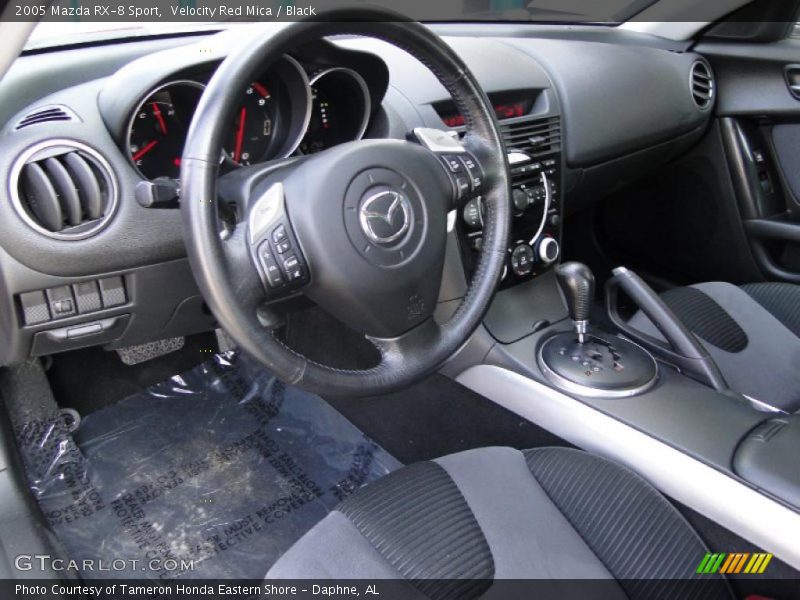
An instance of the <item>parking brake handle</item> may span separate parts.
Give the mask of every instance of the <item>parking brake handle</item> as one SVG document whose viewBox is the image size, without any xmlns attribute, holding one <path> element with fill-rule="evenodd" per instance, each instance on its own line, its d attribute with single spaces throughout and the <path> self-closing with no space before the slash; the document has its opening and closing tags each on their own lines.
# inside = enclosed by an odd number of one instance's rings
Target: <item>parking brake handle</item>
<svg viewBox="0 0 800 600">
<path fill-rule="evenodd" d="M 624 267 L 619 267 L 613 270 L 613 277 L 606 283 L 605 290 L 607 312 L 611 321 L 624 335 L 688 375 L 720 391 L 728 391 L 728 386 L 721 372 L 711 356 L 660 297 L 637 275 Z M 667 341 L 667 344 L 630 326 L 620 314 L 618 308 L 618 297 L 620 288 L 636 304 L 655 326 Z"/>
</svg>

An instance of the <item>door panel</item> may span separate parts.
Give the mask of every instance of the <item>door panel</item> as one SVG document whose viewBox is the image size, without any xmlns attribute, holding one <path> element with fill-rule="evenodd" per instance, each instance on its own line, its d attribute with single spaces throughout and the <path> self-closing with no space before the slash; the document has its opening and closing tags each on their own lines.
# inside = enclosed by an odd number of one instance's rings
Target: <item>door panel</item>
<svg viewBox="0 0 800 600">
<path fill-rule="evenodd" d="M 753 256 L 766 279 L 800 282 L 800 40 L 788 39 L 779 42 L 764 44 L 704 43 L 695 49 L 708 58 L 714 69 L 718 84 L 717 110 L 725 153 L 737 199 L 742 223 Z"/>
</svg>

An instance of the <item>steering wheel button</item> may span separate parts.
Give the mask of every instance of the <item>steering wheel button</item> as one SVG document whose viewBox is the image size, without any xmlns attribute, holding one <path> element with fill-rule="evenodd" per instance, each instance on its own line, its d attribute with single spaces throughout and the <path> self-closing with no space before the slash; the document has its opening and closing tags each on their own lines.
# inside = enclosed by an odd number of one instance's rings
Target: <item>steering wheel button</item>
<svg viewBox="0 0 800 600">
<path fill-rule="evenodd" d="M 457 192 L 457 197 L 459 200 L 464 198 L 468 194 L 470 190 L 470 183 L 467 177 L 463 176 L 456 176 L 455 180 Z"/>
<path fill-rule="evenodd" d="M 471 190 L 476 191 L 482 187 L 482 172 L 476 160 L 470 154 L 466 154 L 459 157 L 461 162 L 468 173 L 471 181 Z"/>
<path fill-rule="evenodd" d="M 274 229 L 272 233 L 272 240 L 277 244 L 287 239 L 286 229 L 284 225 L 280 225 Z"/>
<path fill-rule="evenodd" d="M 284 193 L 282 183 L 276 183 L 262 196 L 258 200 L 252 209 L 249 216 L 249 223 L 250 243 L 255 245 L 265 236 L 270 227 L 278 221 L 283 211 L 284 199 Z"/>
<path fill-rule="evenodd" d="M 299 261 L 296 256 L 292 255 L 284 260 L 283 264 L 285 269 L 287 272 L 292 270 L 299 266 Z"/>
<path fill-rule="evenodd" d="M 284 284 L 284 280 L 283 275 L 275 258 L 267 242 L 264 242 L 259 248 L 258 253 L 262 268 L 268 283 L 272 287 L 278 287 Z"/>
<path fill-rule="evenodd" d="M 458 173 L 463 171 L 463 167 L 461 161 L 459 161 L 457 157 L 452 155 L 444 155 L 442 158 L 451 173 Z"/>
<path fill-rule="evenodd" d="M 275 244 L 275 249 L 278 254 L 283 254 L 291 250 L 291 245 L 287 238 L 287 240 Z"/>
<path fill-rule="evenodd" d="M 304 278 L 304 273 L 302 268 L 298 266 L 298 267 L 291 270 L 287 270 L 287 277 L 289 281 L 296 281 L 300 280 Z"/>
</svg>

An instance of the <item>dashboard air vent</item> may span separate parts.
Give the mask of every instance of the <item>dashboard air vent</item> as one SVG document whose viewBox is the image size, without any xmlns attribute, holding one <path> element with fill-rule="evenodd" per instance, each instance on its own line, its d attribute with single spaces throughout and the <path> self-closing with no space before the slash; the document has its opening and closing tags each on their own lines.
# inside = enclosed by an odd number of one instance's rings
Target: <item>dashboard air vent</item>
<svg viewBox="0 0 800 600">
<path fill-rule="evenodd" d="M 706 109 L 711 106 L 714 98 L 714 80 L 710 65 L 703 61 L 699 60 L 693 63 L 690 73 L 690 81 L 692 97 L 696 105 L 702 109 Z"/>
<path fill-rule="evenodd" d="M 547 117 L 545 118 L 525 119 L 508 123 L 500 123 L 500 130 L 506 143 L 507 151 L 516 150 L 524 152 L 533 158 L 538 158 L 561 150 L 561 126 L 559 117 Z"/>
<path fill-rule="evenodd" d="M 10 194 L 15 208 L 22 219 L 34 229 L 43 234 L 57 239 L 70 240 L 84 239 L 100 231 L 108 222 L 116 208 L 118 192 L 116 180 L 108 162 L 92 148 L 71 140 L 51 140 L 37 144 L 25 151 L 15 162 L 10 175 Z"/>
<path fill-rule="evenodd" d="M 56 121 L 70 121 L 78 119 L 73 112 L 66 107 L 61 105 L 50 105 L 52 106 L 41 107 L 28 114 L 17 123 L 15 129 L 19 130 L 33 125 Z"/>
</svg>

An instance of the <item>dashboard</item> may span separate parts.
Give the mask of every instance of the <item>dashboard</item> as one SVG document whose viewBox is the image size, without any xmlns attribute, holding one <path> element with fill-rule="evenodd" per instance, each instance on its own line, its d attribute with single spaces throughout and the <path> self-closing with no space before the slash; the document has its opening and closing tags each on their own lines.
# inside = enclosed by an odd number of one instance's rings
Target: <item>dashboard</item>
<svg viewBox="0 0 800 600">
<path fill-rule="evenodd" d="M 341 50 L 321 42 L 300 53 L 300 58 L 286 55 L 257 75 L 248 86 L 240 91 L 240 103 L 229 119 L 220 160 L 221 172 L 272 160 L 316 153 L 341 143 L 358 140 L 363 137 L 386 89 L 386 68 L 377 58 Z M 145 179 L 178 178 L 186 136 L 207 83 L 214 74 L 218 61 L 198 63 L 196 53 L 172 53 L 164 68 L 163 56 L 148 56 L 116 73 L 102 90 L 100 97 L 100 110 L 110 130 L 114 134 L 134 169 Z"/>
<path fill-rule="evenodd" d="M 0 364 L 87 345 L 122 346 L 209 329 L 214 321 L 197 290 L 186 257 L 180 213 L 173 207 L 146 207 L 137 200 L 136 187 L 179 177 L 185 139 L 206 85 L 235 44 L 247 42 L 243 28 L 217 34 L 145 40 L 22 56 L 0 84 L 0 181 L 0 334 L 7 342 L 0 350 Z M 690 78 L 700 55 L 650 39 L 620 40 L 615 32 L 592 30 L 590 37 L 567 39 L 529 37 L 498 26 L 438 27 L 438 31 L 471 69 L 495 107 L 512 174 L 514 213 L 503 286 L 511 288 L 543 273 L 557 262 L 565 218 L 621 183 L 662 165 L 701 138 L 711 115 L 693 103 Z M 362 138 L 403 138 L 417 126 L 463 131 L 463 121 L 444 88 L 426 67 L 395 46 L 369 38 L 345 38 L 305 44 L 262 70 L 240 93 L 240 104 L 229 117 L 219 159 L 221 173 L 246 173 L 249 165 L 310 154 Z M 461 296 L 482 236 L 482 206 L 478 197 L 454 211 L 451 221 L 456 258 L 446 264 L 440 297 L 448 301 Z M 81 187 L 77 196 L 66 184 L 70 179 Z M 264 35 L 263 26 L 253 26 L 251 35 Z"/>
<path fill-rule="evenodd" d="M 313 154 L 344 142 L 362 139 L 371 115 L 371 100 L 368 87 L 363 77 L 356 70 L 339 66 L 323 68 L 309 77 L 301 64 L 289 56 L 284 56 L 278 64 L 259 76 L 241 93 L 239 106 L 230 122 L 221 159 L 223 171 L 289 156 L 297 151 L 301 154 Z M 132 113 L 126 133 L 126 151 L 136 169 L 144 178 L 152 180 L 161 177 L 178 178 L 186 135 L 205 87 L 204 78 L 172 80 L 148 91 Z"/>
</svg>

